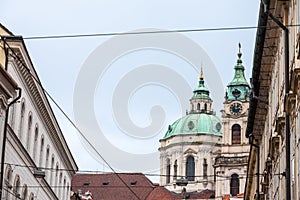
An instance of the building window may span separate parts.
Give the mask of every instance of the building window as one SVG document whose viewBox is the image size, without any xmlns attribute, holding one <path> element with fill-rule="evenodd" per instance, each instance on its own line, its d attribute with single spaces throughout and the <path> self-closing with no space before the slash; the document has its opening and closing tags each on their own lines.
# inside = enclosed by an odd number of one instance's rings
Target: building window
<svg viewBox="0 0 300 200">
<path fill-rule="evenodd" d="M 177 168 L 178 170 L 177 160 L 175 160 L 174 165 L 174 174 L 173 179 L 176 180 L 177 178 Z"/>
<path fill-rule="evenodd" d="M 200 108 L 200 103 L 198 103 L 197 105 L 197 109 L 199 112 Z"/>
<path fill-rule="evenodd" d="M 52 155 L 51 164 L 50 171 L 49 169 L 50 173 L 50 185 L 53 186 L 54 184 L 53 180 L 53 176 L 54 162 L 54 155 Z"/>
<path fill-rule="evenodd" d="M 231 175 L 230 184 L 230 194 L 233 196 L 237 196 L 235 195 L 239 194 L 239 175 L 237 174 L 233 174 Z"/>
<path fill-rule="evenodd" d="M 25 199 L 23 200 L 27 199 L 28 190 L 27 187 L 26 183 L 23 187 L 22 198 L 20 199 Z"/>
<path fill-rule="evenodd" d="M 6 168 L 5 183 L 5 188 L 3 194 L 5 196 L 3 196 L 5 200 L 6 200 L 10 199 L 11 188 L 11 184 L 12 170 L 10 165 L 7 165 Z"/>
<path fill-rule="evenodd" d="M 237 124 L 234 124 L 232 127 L 232 144 L 240 144 L 241 142 L 241 126 Z"/>
<path fill-rule="evenodd" d="M 59 166 L 58 161 L 56 164 L 55 178 L 55 184 L 56 186 L 58 182 L 58 178 Z M 57 193 L 58 192 L 58 188 L 55 188 L 55 192 Z"/>
<path fill-rule="evenodd" d="M 14 195 L 16 200 L 19 199 L 20 199 L 20 179 L 18 175 L 15 177 L 14 186 Z"/>
<path fill-rule="evenodd" d="M 34 195 L 35 194 L 31 193 L 29 199 L 30 200 L 34 200 Z"/>
<path fill-rule="evenodd" d="M 36 125 L 34 138 L 33 149 L 33 160 L 37 162 L 36 160 L 37 148 L 38 134 L 38 128 Z"/>
<path fill-rule="evenodd" d="M 207 103 L 205 103 L 204 106 L 204 110 L 207 111 Z"/>
<path fill-rule="evenodd" d="M 207 160 L 205 157 L 203 160 L 203 178 L 205 179 L 209 178 L 207 176 L 207 166 L 208 168 Z"/>
<path fill-rule="evenodd" d="M 63 185 L 63 192 L 62 199 L 65 199 L 66 189 L 66 178 L 64 178 Z"/>
<path fill-rule="evenodd" d="M 170 161 L 171 160 L 167 159 L 167 163 L 166 174 L 166 184 L 170 183 L 170 176 L 171 166 Z"/>
<path fill-rule="evenodd" d="M 187 159 L 186 164 L 186 176 L 188 181 L 194 181 L 195 179 L 195 163 L 194 158 L 193 156 L 189 156 Z"/>
<path fill-rule="evenodd" d="M 50 148 L 51 147 L 47 146 L 46 155 L 45 166 L 47 173 L 49 171 L 50 173 L 50 170 L 48 170 L 49 164 L 49 160 Z"/>
<path fill-rule="evenodd" d="M 41 139 L 40 151 L 39 166 L 42 167 L 42 160 L 43 156 L 44 144 L 44 138 L 42 134 Z"/>
<path fill-rule="evenodd" d="M 69 183 L 67 183 L 66 190 L 66 196 L 69 197 L 70 196 L 69 192 L 70 190 Z"/>
<path fill-rule="evenodd" d="M 18 133 L 20 141 L 22 140 L 22 133 L 23 129 L 22 131 L 23 127 L 24 119 L 25 110 L 25 106 L 24 101 L 21 106 L 21 114 L 20 118 L 19 131 L 19 135 Z"/>
<path fill-rule="evenodd" d="M 61 192 L 62 188 L 61 185 L 62 187 L 62 173 L 60 173 L 59 182 L 58 187 L 59 187 L 58 191 L 58 195 L 57 195 L 59 199 L 61 196 L 61 194 L 62 190 Z"/>
<path fill-rule="evenodd" d="M 31 132 L 32 120 L 32 116 L 30 114 L 28 121 L 28 125 L 27 136 L 27 140 L 26 145 L 28 153 L 30 150 L 30 146 Z"/>
</svg>

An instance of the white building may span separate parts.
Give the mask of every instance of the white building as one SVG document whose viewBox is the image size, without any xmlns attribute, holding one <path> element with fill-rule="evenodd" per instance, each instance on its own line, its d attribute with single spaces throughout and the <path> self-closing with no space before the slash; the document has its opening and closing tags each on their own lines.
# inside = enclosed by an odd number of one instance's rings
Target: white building
<svg viewBox="0 0 300 200">
<path fill-rule="evenodd" d="M 247 122 L 250 88 L 244 76 L 244 68 L 241 58 L 242 54 L 239 51 L 237 63 L 234 68 L 234 79 L 228 84 L 224 104 L 224 110 L 222 110 L 222 120 L 218 117 L 212 109 L 212 100 L 209 95 L 209 91 L 205 86 L 203 72 L 201 73 L 198 87 L 192 92 L 194 93 L 190 101 L 190 110 L 187 114 L 170 125 L 166 134 L 160 141 L 160 170 L 161 175 L 160 184 L 164 186 L 168 189 L 175 192 L 181 192 L 183 188 L 181 185 L 186 184 L 185 188 L 187 192 L 196 192 L 211 191 L 218 200 L 225 196 L 238 198 L 242 198 L 244 190 L 249 150 L 248 141 L 245 136 L 245 129 Z"/>
<path fill-rule="evenodd" d="M 28 54 L 24 41 L 20 37 L 16 37 L 3 26 L 0 24 L 1 39 L 6 39 L 6 46 L 2 41 L 1 52 L 2 70 L 5 62 L 5 55 L 4 50 L 8 49 L 7 64 L 6 71 L 22 91 L 19 101 L 10 106 L 9 111 L 5 152 L 4 179 L 3 186 L 2 199 L 14 199 L 18 198 L 31 200 L 35 199 L 44 200 L 51 200 L 58 199 L 65 200 L 70 199 L 70 185 L 72 177 L 78 169 L 69 149 L 45 94 L 39 82 L 39 79 Z M 1 142 L 3 137 L 3 132 L 1 132 Z M 16 98 L 17 90 L 14 95 Z"/>
</svg>

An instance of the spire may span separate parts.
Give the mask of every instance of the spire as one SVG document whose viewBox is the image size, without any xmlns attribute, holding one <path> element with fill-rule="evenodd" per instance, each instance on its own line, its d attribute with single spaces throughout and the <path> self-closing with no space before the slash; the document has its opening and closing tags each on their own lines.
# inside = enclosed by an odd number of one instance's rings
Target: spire
<svg viewBox="0 0 300 200">
<path fill-rule="evenodd" d="M 203 80 L 204 79 L 203 72 L 203 67 L 201 62 L 201 70 L 199 78 L 201 80 L 202 79 Z"/>
<path fill-rule="evenodd" d="M 194 89 L 193 94 L 194 92 L 193 98 L 208 98 L 210 99 L 209 95 L 209 91 L 207 87 L 206 89 L 204 82 L 205 84 L 204 77 L 204 76 L 202 64 L 201 65 L 201 69 L 199 78 L 199 82 L 198 87 Z"/>
<path fill-rule="evenodd" d="M 244 72 L 245 69 L 242 63 L 243 63 L 241 58 L 242 56 L 241 49 L 241 45 L 239 42 L 238 47 L 238 51 L 237 55 L 238 59 L 237 58 L 237 63 L 234 67 L 235 73 L 234 71 L 234 76 L 231 82 L 227 85 L 228 89 L 228 95 L 227 100 L 235 100 L 239 99 L 241 100 L 246 98 L 246 95 L 250 89 L 250 87 L 245 77 Z"/>
</svg>

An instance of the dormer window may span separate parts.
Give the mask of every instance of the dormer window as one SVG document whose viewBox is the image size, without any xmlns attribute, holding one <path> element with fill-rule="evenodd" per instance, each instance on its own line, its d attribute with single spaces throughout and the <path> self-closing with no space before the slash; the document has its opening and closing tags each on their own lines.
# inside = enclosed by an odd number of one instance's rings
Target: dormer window
<svg viewBox="0 0 300 200">
<path fill-rule="evenodd" d="M 135 182 L 131 182 L 130 185 L 132 186 L 136 186 L 137 182 L 138 181 L 133 181 Z"/>
<path fill-rule="evenodd" d="M 102 185 L 105 186 L 109 185 L 109 182 L 103 182 Z"/>
<path fill-rule="evenodd" d="M 83 184 L 83 187 L 87 187 L 91 184 L 88 182 L 87 182 Z"/>
</svg>

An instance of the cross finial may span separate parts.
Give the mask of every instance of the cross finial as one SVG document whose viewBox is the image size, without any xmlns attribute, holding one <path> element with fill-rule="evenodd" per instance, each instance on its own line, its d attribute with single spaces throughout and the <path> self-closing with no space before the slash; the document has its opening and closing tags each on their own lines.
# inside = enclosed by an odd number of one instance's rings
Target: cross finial
<svg viewBox="0 0 300 200">
<path fill-rule="evenodd" d="M 239 50 L 238 54 L 237 54 L 240 59 L 242 55 L 241 50 L 241 43 L 238 43 Z"/>
<path fill-rule="evenodd" d="M 201 62 L 201 70 L 199 78 L 202 79 L 204 78 L 203 71 L 203 64 Z"/>
</svg>

